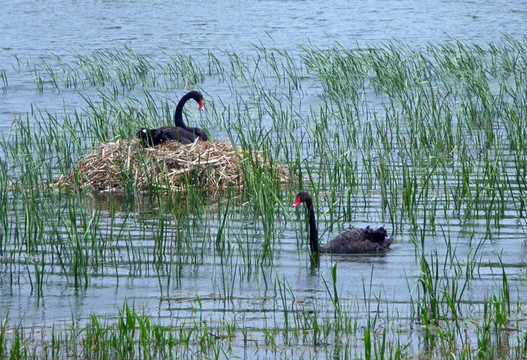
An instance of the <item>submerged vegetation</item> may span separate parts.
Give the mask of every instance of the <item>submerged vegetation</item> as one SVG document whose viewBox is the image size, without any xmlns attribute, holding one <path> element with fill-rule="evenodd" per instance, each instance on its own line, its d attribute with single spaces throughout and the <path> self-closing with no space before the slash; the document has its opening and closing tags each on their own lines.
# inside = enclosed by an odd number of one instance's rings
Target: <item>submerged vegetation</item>
<svg viewBox="0 0 527 360">
<path fill-rule="evenodd" d="M 30 75 L 38 95 L 53 93 L 57 103 L 42 107 L 30 104 L 26 114 L 14 117 L 12 127 L 0 140 L 0 284 L 7 297 L 17 294 L 35 299 L 31 306 L 45 304 L 53 293 L 90 297 L 91 290 L 109 286 L 119 293 L 129 286 L 154 293 L 155 306 L 134 306 L 130 293 L 121 308 L 83 316 L 63 314 L 60 321 L 35 326 L 13 311 L 0 320 L 0 358 L 288 358 L 345 358 L 390 359 L 415 358 L 459 359 L 523 358 L 527 348 L 525 248 L 526 244 L 527 156 L 527 40 L 504 39 L 499 43 L 471 45 L 454 41 L 418 49 L 394 42 L 381 47 L 347 49 L 337 46 L 327 49 L 307 47 L 291 52 L 257 47 L 247 54 L 220 51 L 194 55 L 167 52 L 154 59 L 128 48 L 49 56 L 38 60 L 14 58 L 13 70 Z M 169 125 L 178 92 L 199 88 L 207 100 L 207 115 L 187 121 L 207 130 L 215 138 L 243 150 L 243 188 L 227 188 L 213 195 L 196 185 L 204 179 L 190 176 L 184 179 L 179 193 L 146 176 L 140 189 L 123 166 L 118 195 L 102 194 L 74 186 L 55 187 L 55 181 L 61 174 L 78 174 L 79 161 L 98 145 L 132 139 L 139 128 Z M 337 232 L 353 223 L 384 224 L 394 238 L 393 250 L 380 256 L 355 260 L 328 256 L 314 269 L 308 254 L 303 213 L 287 209 L 299 189 L 309 190 L 318 204 L 317 217 L 328 232 Z M 17 91 L 9 71 L 0 69 L 3 97 Z M 282 184 L 278 173 L 270 173 L 256 158 L 286 170 L 289 182 Z M 359 266 L 371 273 L 354 271 Z"/>
</svg>

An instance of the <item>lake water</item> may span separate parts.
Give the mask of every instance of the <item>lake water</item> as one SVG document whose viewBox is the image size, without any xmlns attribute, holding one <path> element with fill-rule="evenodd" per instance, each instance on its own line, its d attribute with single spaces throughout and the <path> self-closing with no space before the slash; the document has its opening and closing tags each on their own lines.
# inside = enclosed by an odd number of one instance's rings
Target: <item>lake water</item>
<svg viewBox="0 0 527 360">
<path fill-rule="evenodd" d="M 0 56 L 1 69 L 6 70 L 10 91 L 3 94 L 0 106 L 0 130 L 7 130 L 14 114 L 25 114 L 30 103 L 43 106 L 52 111 L 62 109 L 62 98 L 53 94 L 35 94 L 33 79 L 16 71 L 20 66 L 15 57 L 25 64 L 28 60 L 49 59 L 55 54 L 66 60 L 74 53 L 87 54 L 96 49 L 114 49 L 127 45 L 143 55 L 156 57 L 165 49 L 176 49 L 196 58 L 216 49 L 238 51 L 246 54 L 254 51 L 254 44 L 288 51 L 310 44 L 316 47 L 326 48 L 338 43 L 349 49 L 359 45 L 376 45 L 395 40 L 417 47 L 452 38 L 463 42 L 476 43 L 499 42 L 504 34 L 516 37 L 525 35 L 527 14 L 524 2 L 511 3 L 499 1 L 472 2 L 460 1 L 388 1 L 380 3 L 376 1 L 347 2 L 341 1 L 328 5 L 313 1 L 262 1 L 244 2 L 236 1 L 200 3 L 190 2 L 169 5 L 161 1 L 132 2 L 100 1 L 88 5 L 82 2 L 32 1 L 14 1 L 0 5 L 3 16 L 0 26 L 2 37 Z M 214 90 L 220 97 L 222 88 Z"/>
<path fill-rule="evenodd" d="M 218 206 L 215 201 L 187 227 L 172 216 L 163 219 L 147 200 L 139 199 L 131 210 L 124 199 L 102 196 L 83 206 L 89 212 L 95 208 L 102 209 L 97 220 L 107 238 L 117 230 L 126 233 L 129 240 L 141 244 L 135 254 L 126 241 L 114 245 L 118 259 L 107 260 L 112 264 L 90 277 L 89 286 L 83 290 L 76 289 L 55 263 L 46 275 L 44 296 L 38 299 L 26 274 L 32 272 L 22 261 L 17 268 L 0 262 L 0 318 L 9 314 L 10 323 L 22 322 L 28 327 L 48 327 L 69 323 L 72 317 L 85 318 L 91 313 L 112 318 L 126 301 L 165 324 L 177 326 L 184 320 L 194 322 L 198 305 L 207 319 L 219 322 L 234 319 L 251 323 L 255 329 L 264 328 L 272 319 L 278 323 L 283 321 L 281 313 L 269 315 L 265 309 L 279 307 L 276 293 L 276 281 L 293 290 L 299 304 L 309 304 L 328 298 L 326 284 L 331 282 L 331 268 L 338 263 L 339 291 L 344 304 L 365 319 L 370 311 L 363 305 L 381 296 L 391 312 L 407 318 L 420 268 L 408 224 L 398 233 L 391 251 L 375 256 L 323 256 L 319 268 L 311 272 L 305 246 L 298 243 L 298 232 L 307 237 L 302 211 L 285 212 L 277 205 L 273 259 L 260 270 L 258 264 L 247 265 L 243 244 L 250 252 L 265 236 L 261 223 L 241 203 L 229 209 L 228 230 L 235 262 L 226 264 L 211 243 L 219 231 Z M 249 55 L 256 53 L 254 45 L 297 53 L 303 45 L 324 49 L 339 44 L 348 49 L 360 46 L 380 46 L 394 40 L 415 48 L 421 48 L 453 39 L 471 44 L 501 43 L 504 35 L 520 40 L 527 32 L 527 2 L 483 1 L 336 1 L 329 3 L 314 1 L 263 1 L 179 2 L 175 5 L 162 1 L 15 1 L 0 2 L 0 66 L 8 81 L 7 90 L 0 94 L 0 132 L 7 134 L 15 118 L 33 112 L 32 107 L 54 113 L 72 112 L 87 106 L 79 91 L 70 89 L 37 91 L 31 72 L 25 68 L 44 59 L 53 60 L 56 55 L 66 62 L 75 60 L 74 54 L 90 54 L 97 49 L 122 49 L 124 45 L 152 59 L 163 58 L 166 51 L 176 50 L 198 59 L 204 59 L 209 52 L 230 52 Z M 513 301 L 525 302 L 525 224 L 518 221 L 515 213 L 502 219 L 499 233 L 478 254 L 478 276 L 466 290 L 465 297 L 479 303 L 501 285 L 500 258 L 506 268 Z M 190 229 L 185 236 L 171 229 L 167 240 L 190 236 L 203 246 L 201 255 L 178 261 L 186 265 L 175 269 L 169 259 L 161 266 L 155 265 L 156 242 L 153 237 L 162 224 L 173 229 Z M 485 214 L 477 215 L 472 225 L 463 223 L 462 215 L 448 211 L 434 221 L 448 233 L 460 259 L 469 259 L 475 245 L 463 235 L 467 228 L 476 227 L 474 242 L 485 237 Z M 347 227 L 389 223 L 380 210 L 381 194 L 374 191 L 365 204 L 361 194 L 350 197 L 357 210 L 356 220 L 333 226 L 333 233 Z M 207 90 L 217 109 L 231 104 L 232 92 L 227 83 L 212 82 Z M 444 234 L 439 231 L 427 238 L 427 249 L 435 249 L 441 262 L 449 262 Z M 303 113 L 307 114 L 319 104 L 320 88 L 305 89 Z M 23 209 L 11 209 L 10 221 L 16 226 L 24 224 Z M 323 243 L 333 234 L 323 233 L 332 223 L 325 215 L 319 219 Z M 278 195 L 287 207 L 294 201 L 286 191 Z M 321 201 L 319 213 L 326 215 L 329 205 Z M 86 93 L 96 94 L 96 89 L 87 87 Z M 216 137 L 225 140 L 218 126 Z M 171 255 L 176 258 L 179 249 L 174 248 Z M 62 229 L 61 236 L 67 236 L 69 229 Z M 320 306 L 329 308 L 328 301 L 322 301 Z M 64 199 L 57 199 L 60 208 Z"/>
</svg>

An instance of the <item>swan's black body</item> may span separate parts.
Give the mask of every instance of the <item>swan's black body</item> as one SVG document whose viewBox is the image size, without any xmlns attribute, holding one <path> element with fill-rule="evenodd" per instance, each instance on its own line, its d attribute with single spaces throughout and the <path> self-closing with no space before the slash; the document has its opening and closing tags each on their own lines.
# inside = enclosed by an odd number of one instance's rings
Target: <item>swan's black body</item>
<svg viewBox="0 0 527 360">
<path fill-rule="evenodd" d="M 183 121 L 182 111 L 185 104 L 188 100 L 193 99 L 198 103 L 200 110 L 204 111 L 204 102 L 202 94 L 197 91 L 191 91 L 183 96 L 178 103 L 174 115 L 175 126 L 170 126 L 151 129 L 142 128 L 136 135 L 145 147 L 153 147 L 168 141 L 178 141 L 184 144 L 188 144 L 192 143 L 197 139 L 205 142 L 208 138 L 206 134 L 202 129 L 186 127 Z"/>
<path fill-rule="evenodd" d="M 319 246 L 318 239 L 318 234 L 313 203 L 309 194 L 305 192 L 299 192 L 293 205 L 294 208 L 304 201 L 306 205 L 309 215 L 310 241 L 310 249 L 312 253 L 338 253 L 342 254 L 361 253 L 375 252 L 384 250 L 388 248 L 392 242 L 394 238 L 388 238 L 386 230 L 382 227 L 375 230 L 371 229 L 369 226 L 363 229 L 350 230 L 339 235 L 332 240 L 325 246 Z"/>
<path fill-rule="evenodd" d="M 149 129 L 143 128 L 138 132 L 137 132 L 136 136 L 141 139 L 143 146 L 148 147 L 153 147 L 161 144 L 169 140 L 173 141 L 177 141 L 184 144 L 190 144 L 194 142 L 196 138 L 195 134 L 191 132 L 181 128 L 171 126 L 169 127 L 162 127 L 155 129 Z"/>
<path fill-rule="evenodd" d="M 187 101 L 192 98 L 198 103 L 200 110 L 204 111 L 204 100 L 202 94 L 198 91 L 191 91 L 182 97 L 177 106 L 174 114 L 174 118 L 175 126 L 182 128 L 193 133 L 202 141 L 207 141 L 208 137 L 205 131 L 199 128 L 188 127 L 184 124 L 182 113 L 183 107 L 186 102 Z"/>
</svg>

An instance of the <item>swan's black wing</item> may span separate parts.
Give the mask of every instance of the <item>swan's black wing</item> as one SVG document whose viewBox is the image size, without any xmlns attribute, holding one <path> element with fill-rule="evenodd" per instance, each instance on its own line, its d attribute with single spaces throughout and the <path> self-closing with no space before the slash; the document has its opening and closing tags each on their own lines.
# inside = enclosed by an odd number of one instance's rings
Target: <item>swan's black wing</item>
<svg viewBox="0 0 527 360">
<path fill-rule="evenodd" d="M 158 129 L 148 129 L 144 128 L 137 132 L 136 136 L 141 139 L 143 146 L 148 147 L 153 147 L 158 145 L 166 141 L 167 139 L 162 132 L 158 131 Z"/>
<path fill-rule="evenodd" d="M 180 142 L 184 144 L 189 144 L 193 143 L 197 136 L 192 132 L 182 128 L 173 126 L 167 127 L 162 127 L 155 129 L 147 129 L 143 128 L 136 134 L 141 140 L 144 146 L 149 147 L 156 146 L 170 140 Z"/>
<path fill-rule="evenodd" d="M 161 132 L 166 140 L 171 140 L 180 142 L 184 144 L 190 144 L 194 142 L 197 136 L 192 132 L 186 129 L 180 127 L 172 126 L 164 127 L 156 129 Z"/>
<path fill-rule="evenodd" d="M 378 229 L 374 230 L 368 227 L 365 229 L 356 229 L 345 232 L 339 235 L 332 240 L 325 246 L 321 246 L 320 251 L 330 253 L 341 253 L 345 254 L 356 253 L 364 253 L 380 251 L 387 249 L 394 239 L 388 238 L 386 230 L 382 227 Z"/>
<path fill-rule="evenodd" d="M 198 139 L 202 141 L 206 141 L 208 140 L 208 136 L 206 132 L 203 129 L 195 127 L 188 127 L 185 129 L 193 133 Z"/>
</svg>

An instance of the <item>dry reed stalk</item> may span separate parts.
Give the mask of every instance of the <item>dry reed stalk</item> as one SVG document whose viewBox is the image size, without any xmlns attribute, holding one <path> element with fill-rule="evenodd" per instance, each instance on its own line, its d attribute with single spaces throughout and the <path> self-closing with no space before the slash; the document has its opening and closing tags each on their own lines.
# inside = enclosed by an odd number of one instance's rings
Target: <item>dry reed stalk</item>
<svg viewBox="0 0 527 360">
<path fill-rule="evenodd" d="M 135 188 L 139 190 L 145 190 L 152 187 L 165 188 L 169 187 L 174 191 L 182 191 L 190 184 L 195 184 L 205 190 L 213 192 L 229 187 L 243 186 L 246 173 L 243 162 L 254 161 L 255 165 L 268 171 L 270 181 L 274 173 L 275 180 L 285 184 L 289 179 L 287 173 L 284 169 L 278 166 L 273 166 L 265 160 L 260 153 L 253 153 L 252 160 L 248 153 L 228 143 L 216 141 L 196 142 L 192 144 L 182 144 L 178 142 L 168 142 L 154 148 L 143 148 L 139 140 L 118 140 L 97 147 L 84 157 L 80 159 L 78 168 L 72 174 L 60 176 L 56 182 L 56 186 L 77 185 L 83 188 L 105 191 L 121 191 L 123 184 L 127 181 L 132 181 Z"/>
</svg>

